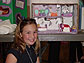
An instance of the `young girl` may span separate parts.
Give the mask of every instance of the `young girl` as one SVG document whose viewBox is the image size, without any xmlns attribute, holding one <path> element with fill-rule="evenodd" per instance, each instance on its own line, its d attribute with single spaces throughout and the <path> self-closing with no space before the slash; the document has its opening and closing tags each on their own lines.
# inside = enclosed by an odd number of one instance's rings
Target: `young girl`
<svg viewBox="0 0 84 63">
<path fill-rule="evenodd" d="M 34 19 L 23 19 L 25 20 L 21 20 L 17 26 L 15 34 L 15 42 L 12 47 L 9 51 L 6 59 L 6 63 L 40 63 L 38 54 L 40 46 L 40 43 L 37 36 L 38 35 L 37 32 L 37 25 Z"/>
</svg>

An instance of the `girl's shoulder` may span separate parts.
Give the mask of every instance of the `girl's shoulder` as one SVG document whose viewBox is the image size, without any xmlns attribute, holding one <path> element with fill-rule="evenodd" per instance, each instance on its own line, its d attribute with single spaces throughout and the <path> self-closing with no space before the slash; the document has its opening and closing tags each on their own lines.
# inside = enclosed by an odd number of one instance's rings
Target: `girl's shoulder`
<svg viewBox="0 0 84 63">
<path fill-rule="evenodd" d="M 8 52 L 7 54 L 12 54 L 18 59 L 19 59 L 21 54 L 20 50 L 15 49 L 11 48 Z"/>
</svg>

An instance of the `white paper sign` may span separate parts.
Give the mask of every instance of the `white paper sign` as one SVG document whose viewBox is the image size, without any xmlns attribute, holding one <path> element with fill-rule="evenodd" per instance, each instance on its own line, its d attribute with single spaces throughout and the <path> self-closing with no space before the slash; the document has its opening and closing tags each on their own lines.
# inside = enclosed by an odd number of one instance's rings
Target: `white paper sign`
<svg viewBox="0 0 84 63">
<path fill-rule="evenodd" d="M 24 2 L 22 1 L 16 1 L 16 7 L 22 8 L 23 10 L 24 6 Z"/>
<path fill-rule="evenodd" d="M 82 16 L 81 25 L 81 29 L 84 29 L 84 7 L 82 7 Z"/>
</svg>

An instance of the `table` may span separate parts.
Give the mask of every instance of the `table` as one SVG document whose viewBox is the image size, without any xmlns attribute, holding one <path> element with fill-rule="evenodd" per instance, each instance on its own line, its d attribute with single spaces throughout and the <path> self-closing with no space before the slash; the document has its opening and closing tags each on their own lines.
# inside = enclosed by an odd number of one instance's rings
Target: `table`
<svg viewBox="0 0 84 63">
<path fill-rule="evenodd" d="M 84 32 L 81 32 L 77 34 L 39 34 L 38 36 L 40 41 L 84 41 Z M 14 40 L 14 36 L 15 38 L 14 34 L 8 34 L 4 35 L 0 35 L 0 42 L 13 42 Z"/>
<path fill-rule="evenodd" d="M 0 37 L 0 42 L 13 42 L 14 41 L 14 37 L 15 37 L 13 33 L 9 34 L 1 34 Z"/>
<path fill-rule="evenodd" d="M 84 41 L 84 33 L 80 32 L 82 33 L 74 34 L 40 34 L 39 36 L 39 40 L 42 41 Z"/>
</svg>

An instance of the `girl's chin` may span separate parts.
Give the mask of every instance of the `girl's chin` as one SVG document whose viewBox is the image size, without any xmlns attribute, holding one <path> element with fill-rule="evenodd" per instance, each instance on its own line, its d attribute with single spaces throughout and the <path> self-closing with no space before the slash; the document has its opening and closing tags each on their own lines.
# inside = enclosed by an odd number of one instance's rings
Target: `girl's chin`
<svg viewBox="0 0 84 63">
<path fill-rule="evenodd" d="M 35 42 L 33 41 L 27 41 L 29 42 L 25 42 L 30 45 L 34 45 Z"/>
<path fill-rule="evenodd" d="M 30 45 L 34 45 L 35 42 L 30 42 Z"/>
<path fill-rule="evenodd" d="M 31 45 L 35 44 L 33 43 L 29 44 Z"/>
</svg>

